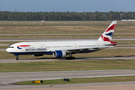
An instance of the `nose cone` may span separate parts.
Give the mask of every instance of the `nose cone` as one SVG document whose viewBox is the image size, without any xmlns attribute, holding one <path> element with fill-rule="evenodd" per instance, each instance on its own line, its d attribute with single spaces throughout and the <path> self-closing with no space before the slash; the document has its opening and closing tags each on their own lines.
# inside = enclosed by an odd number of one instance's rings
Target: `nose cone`
<svg viewBox="0 0 135 90">
<path fill-rule="evenodd" d="M 8 48 L 5 50 L 8 52 L 10 52 L 10 49 Z"/>
<path fill-rule="evenodd" d="M 10 53 L 13 52 L 12 48 L 7 48 L 6 51 Z"/>
</svg>

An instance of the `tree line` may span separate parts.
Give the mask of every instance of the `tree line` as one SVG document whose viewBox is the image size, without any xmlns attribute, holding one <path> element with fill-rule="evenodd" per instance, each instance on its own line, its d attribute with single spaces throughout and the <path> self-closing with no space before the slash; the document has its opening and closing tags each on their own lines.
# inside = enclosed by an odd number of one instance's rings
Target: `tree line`
<svg viewBox="0 0 135 90">
<path fill-rule="evenodd" d="M 114 11 L 106 12 L 97 12 L 99 11 L 93 12 L 14 12 L 4 11 L 0 11 L 0 20 L 5 21 L 39 21 L 43 20 L 48 21 L 99 21 L 114 20 L 129 19 L 135 19 L 135 12 L 112 12 Z"/>
</svg>

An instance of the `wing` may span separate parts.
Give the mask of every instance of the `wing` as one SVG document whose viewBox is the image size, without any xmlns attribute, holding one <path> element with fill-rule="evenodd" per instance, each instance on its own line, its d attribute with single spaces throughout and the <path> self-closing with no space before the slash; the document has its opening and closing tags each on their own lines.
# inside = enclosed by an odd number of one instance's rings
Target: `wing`
<svg viewBox="0 0 135 90">
<path fill-rule="evenodd" d="M 54 52 L 56 50 L 63 50 L 67 52 L 67 53 L 71 52 L 75 52 L 86 51 L 91 51 L 96 50 L 94 51 L 100 50 L 104 48 L 115 47 L 113 46 L 98 46 L 96 47 L 82 47 L 68 48 L 59 48 L 51 49 L 48 51 Z"/>
</svg>

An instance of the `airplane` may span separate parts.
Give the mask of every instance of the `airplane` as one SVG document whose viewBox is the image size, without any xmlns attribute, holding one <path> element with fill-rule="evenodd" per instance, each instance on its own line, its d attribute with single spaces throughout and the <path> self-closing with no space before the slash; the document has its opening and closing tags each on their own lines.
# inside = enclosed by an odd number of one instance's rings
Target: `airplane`
<svg viewBox="0 0 135 90">
<path fill-rule="evenodd" d="M 112 22 L 99 38 L 98 40 L 80 40 L 64 41 L 51 41 L 35 42 L 21 42 L 10 45 L 6 50 L 8 52 L 15 55 L 16 56 L 16 60 L 19 60 L 19 55 L 26 55 L 43 56 L 44 54 L 48 55 L 52 55 L 54 59 L 55 58 L 62 58 L 71 59 L 75 59 L 75 57 L 72 57 L 72 54 L 81 53 L 89 53 L 104 49 L 105 48 L 113 47 L 117 45 L 117 42 L 113 42 L 111 41 L 113 36 L 114 31 L 117 23 L 117 21 L 112 21 Z M 66 56 L 69 55 L 69 57 Z"/>
</svg>

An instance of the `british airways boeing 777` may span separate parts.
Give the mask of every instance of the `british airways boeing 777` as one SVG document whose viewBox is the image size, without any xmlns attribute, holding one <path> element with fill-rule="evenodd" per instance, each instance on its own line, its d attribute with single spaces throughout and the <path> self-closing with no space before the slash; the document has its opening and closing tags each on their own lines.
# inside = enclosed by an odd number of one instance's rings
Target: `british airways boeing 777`
<svg viewBox="0 0 135 90">
<path fill-rule="evenodd" d="M 68 57 L 67 58 L 69 58 L 73 59 L 72 54 L 81 53 L 88 53 L 100 50 L 106 48 L 113 47 L 118 44 L 116 43 L 118 42 L 113 42 L 111 41 L 112 39 L 116 24 L 117 24 L 117 21 L 113 21 L 108 27 L 105 31 L 99 38 L 99 39 L 94 41 L 89 40 L 85 41 L 58 41 L 42 42 L 22 42 L 13 44 L 9 46 L 6 50 L 8 52 L 15 55 L 16 56 L 16 60 L 20 59 L 17 57 L 20 55 L 26 55 L 43 56 L 45 54 L 51 55 L 55 58 L 66 58 L 66 57 L 68 55 L 70 56 Z"/>
</svg>

